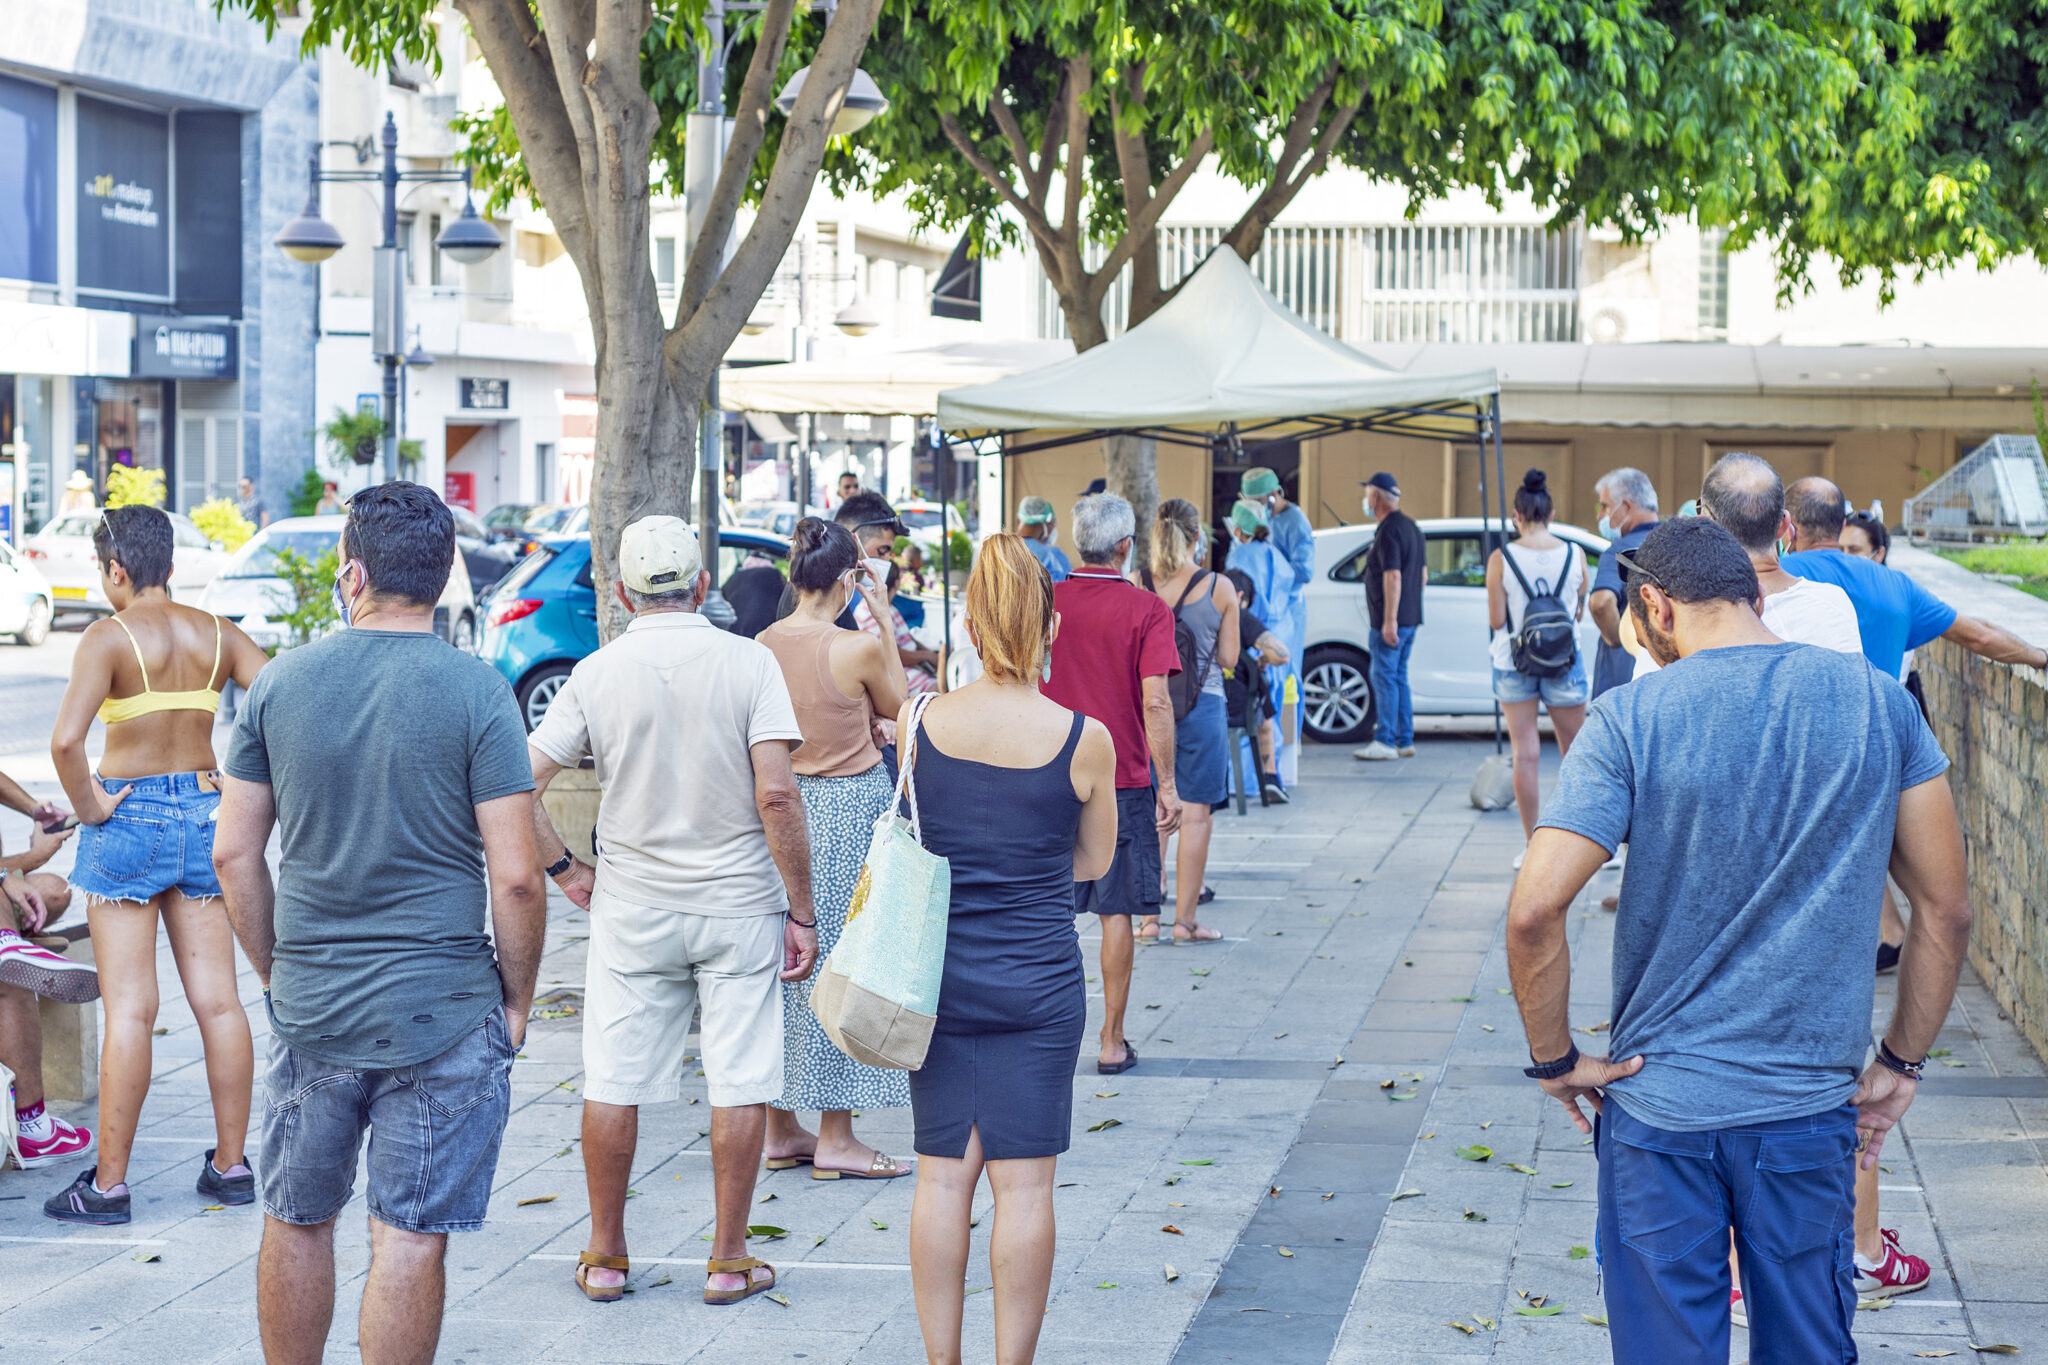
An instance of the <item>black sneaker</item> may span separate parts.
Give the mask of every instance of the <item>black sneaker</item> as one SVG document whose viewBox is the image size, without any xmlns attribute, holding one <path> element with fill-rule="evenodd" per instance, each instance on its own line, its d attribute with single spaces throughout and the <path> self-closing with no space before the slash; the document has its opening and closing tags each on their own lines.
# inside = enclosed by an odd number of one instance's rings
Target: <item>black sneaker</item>
<svg viewBox="0 0 2048 1365">
<path fill-rule="evenodd" d="M 97 1167 L 83 1171 L 67 1189 L 49 1198 L 44 1205 L 45 1216 L 58 1221 L 94 1225 L 117 1225 L 130 1223 L 130 1195 L 126 1183 L 117 1184 L 112 1191 L 102 1194 L 95 1187 Z"/>
<path fill-rule="evenodd" d="M 1261 800 L 1263 805 L 1289 804 L 1290 798 L 1276 776 L 1266 775 L 1261 777 Z"/>
<path fill-rule="evenodd" d="M 1901 950 L 1898 946 L 1880 942 L 1876 955 L 1876 973 L 1883 974 L 1895 970 L 1900 962 Z"/>
<path fill-rule="evenodd" d="M 1213 888 L 1205 884 L 1198 895 L 1198 905 L 1206 905 L 1212 903 L 1216 897 L 1216 893 Z"/>
<path fill-rule="evenodd" d="M 214 1166 L 215 1149 L 208 1149 L 196 1187 L 198 1193 L 225 1205 L 244 1205 L 256 1202 L 254 1174 L 247 1165 L 239 1163 L 224 1174 Z"/>
</svg>

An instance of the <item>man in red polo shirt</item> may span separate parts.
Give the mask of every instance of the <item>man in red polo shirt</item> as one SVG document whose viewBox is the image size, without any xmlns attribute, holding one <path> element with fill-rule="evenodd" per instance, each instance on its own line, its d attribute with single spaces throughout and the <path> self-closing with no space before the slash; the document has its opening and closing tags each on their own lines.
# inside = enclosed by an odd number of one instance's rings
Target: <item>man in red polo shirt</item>
<svg viewBox="0 0 2048 1365">
<path fill-rule="evenodd" d="M 1166 677 L 1180 670 L 1171 614 L 1161 600 L 1121 577 L 1137 529 L 1131 505 L 1119 496 L 1103 493 L 1084 497 L 1073 510 L 1072 533 L 1082 562 L 1053 592 L 1060 625 L 1042 695 L 1105 724 L 1115 740 L 1118 831 L 1112 868 L 1100 881 L 1076 884 L 1076 913 L 1097 913 L 1102 927 L 1101 968 L 1105 1006 L 1098 1073 L 1111 1076 L 1132 1069 L 1139 1059 L 1122 1034 L 1134 951 L 1130 916 L 1157 915 L 1162 899 L 1161 836 L 1179 827 L 1180 806 L 1174 783 L 1175 722 Z"/>
</svg>

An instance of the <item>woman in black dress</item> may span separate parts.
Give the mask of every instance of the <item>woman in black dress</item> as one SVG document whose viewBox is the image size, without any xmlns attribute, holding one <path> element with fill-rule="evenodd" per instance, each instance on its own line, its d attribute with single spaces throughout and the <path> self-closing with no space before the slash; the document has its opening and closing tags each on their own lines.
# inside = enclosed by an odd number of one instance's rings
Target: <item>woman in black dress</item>
<svg viewBox="0 0 2048 1365">
<path fill-rule="evenodd" d="M 913 1286 L 928 1357 L 934 1365 L 958 1365 L 972 1195 L 985 1167 L 995 1199 L 991 1247 L 998 1365 L 1024 1365 L 1033 1358 L 1047 1298 L 1054 1255 L 1053 1189 L 1056 1156 L 1069 1146 L 1075 1070 L 1086 1014 L 1082 962 L 1073 917 L 1073 882 L 1100 878 L 1109 869 L 1116 833 L 1113 744 L 1104 725 L 1043 699 L 1038 689 L 1058 626 L 1047 572 L 1014 535 L 996 534 L 981 547 L 967 590 L 968 628 L 985 670 L 979 681 L 930 703 L 918 734 L 912 770 L 926 848 L 950 860 L 952 899 L 937 1025 L 923 1069 L 909 1074 L 919 1162 L 910 1236 Z"/>
</svg>

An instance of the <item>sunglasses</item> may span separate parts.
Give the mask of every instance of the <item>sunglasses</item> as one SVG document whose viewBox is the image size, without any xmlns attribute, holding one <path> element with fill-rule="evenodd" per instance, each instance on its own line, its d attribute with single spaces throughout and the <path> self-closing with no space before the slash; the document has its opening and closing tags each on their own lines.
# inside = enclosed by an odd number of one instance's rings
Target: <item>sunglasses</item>
<svg viewBox="0 0 2048 1365">
<path fill-rule="evenodd" d="M 1624 584 L 1629 578 L 1640 576 L 1661 590 L 1663 586 L 1657 575 L 1641 566 L 1630 553 L 1618 550 L 1610 550 L 1611 554 L 1624 571 Z"/>
</svg>

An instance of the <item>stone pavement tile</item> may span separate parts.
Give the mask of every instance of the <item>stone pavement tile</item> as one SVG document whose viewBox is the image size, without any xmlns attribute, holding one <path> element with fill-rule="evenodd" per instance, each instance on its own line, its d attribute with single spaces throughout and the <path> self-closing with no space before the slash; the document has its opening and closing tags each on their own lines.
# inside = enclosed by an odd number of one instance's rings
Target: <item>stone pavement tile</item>
<svg viewBox="0 0 2048 1365">
<path fill-rule="evenodd" d="M 1917 1096 L 1903 1121 L 1903 1129 L 1913 1140 L 1966 1141 L 1999 1141 L 2027 1136 L 2027 1132 L 2011 1100 L 2003 1098 L 1946 1096 L 1936 1093 L 1924 1093 Z M 1884 1150 L 1889 1154 L 1893 1146 L 1888 1142 Z"/>
<path fill-rule="evenodd" d="M 1419 1171 L 1411 1164 L 1399 1178 L 1400 1191 L 1418 1190 L 1422 1193 L 1395 1203 L 1390 1216 L 1412 1223 L 1455 1224 L 1479 1224 L 1479 1219 L 1465 1219 L 1466 1210 L 1485 1215 L 1486 1223 L 1498 1223 L 1511 1229 L 1519 1218 L 1526 1192 L 1513 1173 L 1492 1171 L 1469 1163 L 1460 1163 L 1458 1169 Z"/>
<path fill-rule="evenodd" d="M 1243 1244 L 1218 1276 L 1206 1310 L 1232 1311 L 1255 1307 L 1277 1313 L 1338 1313 L 1353 1294 L 1368 1253 L 1363 1246 L 1286 1248 L 1295 1254 L 1285 1257 L 1279 1254 L 1282 1244 Z"/>
<path fill-rule="evenodd" d="M 1518 1258 L 1533 1255 L 1565 1256 L 1572 1246 L 1593 1247 L 1596 1213 L 1588 1202 L 1541 1201 L 1531 1200 L 1520 1221 L 1517 1245 Z M 1584 1263 L 1591 1264 L 1590 1257 Z"/>
<path fill-rule="evenodd" d="M 2036 1354 L 2042 1342 L 2048 1341 L 2048 1305 L 2037 1303 L 1983 1303 L 1971 1302 L 1967 1311 L 1971 1329 L 1969 1336 L 1972 1342 L 1982 1345 L 2003 1343 L 2018 1345 L 2029 1355 Z M 1979 1356 L 1978 1361 L 1996 1359 Z"/>
<path fill-rule="evenodd" d="M 1384 999 L 1367 1012 L 1361 1025 L 1361 1033 L 1455 1030 L 1463 1019 L 1464 1005 L 1445 999 L 1453 990 L 1444 988 L 1442 993 L 1425 1000 Z M 1465 989 L 1465 983 L 1459 983 L 1454 989 L 1459 993 Z"/>
<path fill-rule="evenodd" d="M 1382 1201 L 1397 1190 L 1406 1164 L 1408 1147 L 1401 1143 L 1303 1142 L 1293 1147 L 1273 1177 L 1273 1183 L 1281 1185 L 1284 1191 L 1331 1192 L 1373 1196 Z"/>
<path fill-rule="evenodd" d="M 1590 1202 L 1596 1199 L 1597 1162 L 1589 1148 L 1572 1150 L 1539 1149 L 1537 1165 L 1542 1175 L 1530 1181 L 1529 1194 L 1532 1203 L 1539 1201 Z M 1566 1188 L 1554 1188 L 1568 1181 Z"/>
<path fill-rule="evenodd" d="M 2028 1302 L 2048 1302 L 2048 1278 L 2041 1273 L 2041 1229 L 2048 1226 L 2048 1185 L 2031 1144 L 2011 1142 L 1956 1143 L 1921 1140 L 1912 1144 L 1927 1202 L 1944 1229 L 1944 1243 L 1965 1299 Z"/>
<path fill-rule="evenodd" d="M 1429 1122 L 1433 1125 L 1475 1125 L 1491 1121 L 1496 1128 L 1512 1126 L 1534 1127 L 1556 1105 L 1533 1081 L 1510 1085 L 1473 1085 L 1443 1084 L 1435 1091 L 1429 1110 Z M 1462 1036 L 1459 1043 L 1461 1062 L 1468 1043 Z"/>
<path fill-rule="evenodd" d="M 1537 1158 L 1538 1128 L 1532 1125 L 1514 1125 L 1495 1123 L 1485 1130 L 1472 1121 L 1442 1121 L 1433 1112 L 1423 1125 L 1423 1131 L 1436 1134 L 1433 1138 L 1418 1143 L 1409 1168 L 1410 1176 L 1477 1165 L 1505 1173 L 1505 1163 L 1514 1162 L 1540 1168 Z M 1458 1156 L 1458 1151 L 1476 1146 L 1488 1149 L 1493 1154 L 1488 1161 L 1474 1163 Z"/>
<path fill-rule="evenodd" d="M 1329 1362 L 1372 1361 L 1402 1349 L 1414 1354 L 1406 1358 L 1467 1358 L 1491 1354 L 1494 1333 L 1482 1328 L 1469 1336 L 1447 1325 L 1454 1320 L 1476 1327 L 1475 1315 L 1500 1320 L 1506 1292 L 1498 1282 L 1470 1281 L 1449 1283 L 1367 1279 L 1360 1286 Z"/>
<path fill-rule="evenodd" d="M 1349 1066 L 1429 1066 L 1442 1063 L 1449 1054 L 1454 1035 L 1448 1032 L 1425 1032 L 1402 1030 L 1361 1030 L 1354 1034 L 1344 1051 Z"/>
<path fill-rule="evenodd" d="M 1505 1218 L 1499 1223 L 1417 1221 L 1405 1218 L 1384 1222 L 1366 1270 L 1367 1281 L 1421 1281 L 1464 1284 L 1503 1283 L 1511 1262 L 1515 1225 Z"/>
<path fill-rule="evenodd" d="M 1308 1110 L 1301 1125 L 1299 1141 L 1307 1143 L 1349 1142 L 1370 1144 L 1388 1142 L 1408 1144 L 1425 1116 L 1419 1100 L 1397 1101 L 1386 1098 L 1387 1094 L 1404 1094 L 1418 1088 L 1418 1083 L 1403 1080 L 1390 1092 L 1374 1092 L 1372 1098 L 1352 1100 L 1325 1099 Z"/>
</svg>

